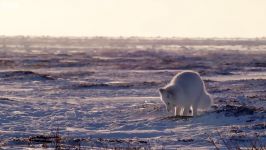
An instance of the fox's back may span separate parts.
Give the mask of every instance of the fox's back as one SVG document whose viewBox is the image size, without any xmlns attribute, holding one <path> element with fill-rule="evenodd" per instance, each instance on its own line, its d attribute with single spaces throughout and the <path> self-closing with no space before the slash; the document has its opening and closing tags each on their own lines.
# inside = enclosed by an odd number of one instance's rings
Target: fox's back
<svg viewBox="0 0 266 150">
<path fill-rule="evenodd" d="M 173 85 L 177 88 L 182 88 L 183 92 L 185 92 L 187 94 L 196 94 L 192 92 L 198 91 L 196 92 L 202 92 L 204 87 L 204 84 L 199 74 L 195 72 L 191 71 L 185 71 L 178 74 L 172 79 L 171 84 Z"/>
</svg>

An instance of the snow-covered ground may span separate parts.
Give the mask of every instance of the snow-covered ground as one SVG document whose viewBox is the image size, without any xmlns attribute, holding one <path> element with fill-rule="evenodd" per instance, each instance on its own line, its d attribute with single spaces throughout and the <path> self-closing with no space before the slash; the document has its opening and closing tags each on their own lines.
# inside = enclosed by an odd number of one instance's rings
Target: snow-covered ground
<svg viewBox="0 0 266 150">
<path fill-rule="evenodd" d="M 207 46 L 205 51 L 195 49 L 191 50 L 169 51 L 165 50 L 123 51 L 111 51 L 90 54 L 90 50 L 78 52 L 60 51 L 55 53 L 40 51 L 42 53 L 10 51 L 0 52 L 0 149 L 55 148 L 55 147 L 68 148 L 94 149 L 119 148 L 167 149 L 215 149 L 215 144 L 222 149 L 229 145 L 235 147 L 248 147 L 255 143 L 262 147 L 266 142 L 266 51 L 256 52 L 219 51 L 213 50 L 209 51 Z M 199 72 L 205 81 L 208 92 L 212 94 L 215 104 L 209 112 L 202 112 L 199 116 L 191 118 L 174 117 L 168 113 L 159 98 L 158 89 L 168 83 L 173 76 L 183 70 L 194 70 Z"/>
</svg>

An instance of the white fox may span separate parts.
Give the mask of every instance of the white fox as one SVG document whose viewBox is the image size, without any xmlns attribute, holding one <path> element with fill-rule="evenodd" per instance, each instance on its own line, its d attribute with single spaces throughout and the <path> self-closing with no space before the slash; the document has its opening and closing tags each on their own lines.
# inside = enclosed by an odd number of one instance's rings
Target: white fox
<svg viewBox="0 0 266 150">
<path fill-rule="evenodd" d="M 175 115 L 184 116 L 196 116 L 197 114 L 197 109 L 207 109 L 212 105 L 213 101 L 210 95 L 206 90 L 205 85 L 201 78 L 199 74 L 193 71 L 184 71 L 174 76 L 170 83 L 163 88 L 160 88 L 159 91 L 161 98 L 161 100 L 165 103 L 167 111 L 171 112 L 175 111 Z"/>
</svg>

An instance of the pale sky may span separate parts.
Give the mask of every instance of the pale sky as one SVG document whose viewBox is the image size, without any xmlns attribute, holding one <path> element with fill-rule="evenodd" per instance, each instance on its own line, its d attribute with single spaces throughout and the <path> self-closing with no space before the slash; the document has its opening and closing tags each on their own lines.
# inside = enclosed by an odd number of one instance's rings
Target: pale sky
<svg viewBox="0 0 266 150">
<path fill-rule="evenodd" d="M 266 0 L 0 0 L 0 35 L 36 35 L 65 36 L 139 36 L 192 37 L 259 37 L 266 36 Z"/>
</svg>

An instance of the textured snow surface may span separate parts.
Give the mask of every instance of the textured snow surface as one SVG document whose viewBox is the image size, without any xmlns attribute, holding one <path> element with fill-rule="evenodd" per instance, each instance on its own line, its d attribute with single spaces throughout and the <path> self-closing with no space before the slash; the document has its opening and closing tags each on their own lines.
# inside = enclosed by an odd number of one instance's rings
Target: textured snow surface
<svg viewBox="0 0 266 150">
<path fill-rule="evenodd" d="M 56 147 L 51 136 L 60 136 L 60 147 L 74 148 L 78 146 L 82 148 L 134 148 L 171 149 L 215 149 L 211 139 L 221 148 L 226 148 L 221 139 L 229 143 L 236 143 L 242 147 L 250 146 L 252 141 L 257 138 L 260 143 L 266 142 L 266 52 L 241 53 L 234 51 L 208 51 L 208 46 L 206 51 L 199 50 L 183 51 L 155 51 L 151 50 L 139 51 L 105 51 L 91 53 L 91 50 L 74 52 L 61 50 L 55 53 L 42 51 L 42 53 L 9 51 L 0 51 L 0 148 L 6 149 Z M 175 117 L 168 113 L 159 98 L 158 89 L 168 83 L 174 75 L 183 70 L 196 70 L 202 75 L 207 87 L 207 91 L 213 95 L 215 105 L 207 112 L 201 112 L 199 116 L 193 118 Z M 46 142 L 40 142 L 45 138 Z"/>
</svg>

